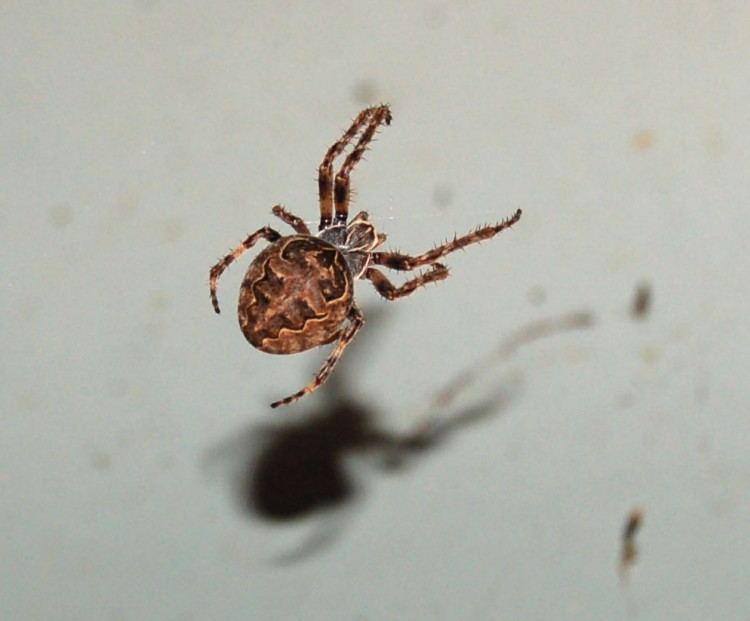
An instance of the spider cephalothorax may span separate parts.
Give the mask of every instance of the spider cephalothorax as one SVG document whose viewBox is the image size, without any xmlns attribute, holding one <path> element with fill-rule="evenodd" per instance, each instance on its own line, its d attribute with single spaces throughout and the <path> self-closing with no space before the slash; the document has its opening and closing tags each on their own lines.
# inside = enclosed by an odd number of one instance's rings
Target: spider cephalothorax
<svg viewBox="0 0 750 621">
<path fill-rule="evenodd" d="M 499 224 L 482 227 L 417 256 L 375 251 L 387 238 L 377 232 L 364 211 L 348 221 L 350 194 L 350 173 L 362 157 L 379 126 L 391 123 L 391 113 L 387 104 L 362 110 L 344 135 L 327 151 L 319 170 L 320 221 L 317 234 L 313 235 L 303 220 L 278 205 L 273 208 L 273 213 L 296 231 L 296 235 L 282 236 L 271 227 L 264 227 L 247 237 L 242 244 L 216 264 L 210 271 L 211 298 L 216 313 L 220 312 L 216 291 L 217 281 L 226 268 L 261 239 L 271 242 L 252 262 L 241 285 L 238 311 L 241 330 L 251 344 L 262 351 L 274 354 L 292 354 L 337 341 L 333 350 L 313 380 L 301 390 L 270 405 L 274 407 L 288 404 L 315 390 L 325 382 L 342 353 L 364 324 L 364 318 L 354 299 L 354 280 L 369 279 L 384 298 L 394 300 L 408 295 L 421 286 L 446 278 L 449 270 L 437 260 L 449 253 L 494 236 L 521 219 L 521 209 Z M 425 267 L 430 269 L 396 287 L 375 265 L 403 272 Z M 333 162 L 357 136 L 357 142 L 334 178 Z"/>
</svg>

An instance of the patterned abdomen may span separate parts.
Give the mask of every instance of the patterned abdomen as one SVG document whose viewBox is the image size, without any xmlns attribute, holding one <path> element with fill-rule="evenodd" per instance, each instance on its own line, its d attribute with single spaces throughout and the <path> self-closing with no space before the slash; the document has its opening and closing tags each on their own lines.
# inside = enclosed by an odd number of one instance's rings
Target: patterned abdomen
<svg viewBox="0 0 750 621">
<path fill-rule="evenodd" d="M 247 340 L 255 347 L 265 352 L 275 354 L 291 354 L 329 343 L 337 338 L 353 303 L 353 279 L 342 253 L 332 245 L 315 237 L 297 235 L 282 238 L 259 253 L 247 271 L 240 292 L 238 311 L 240 327 Z"/>
</svg>

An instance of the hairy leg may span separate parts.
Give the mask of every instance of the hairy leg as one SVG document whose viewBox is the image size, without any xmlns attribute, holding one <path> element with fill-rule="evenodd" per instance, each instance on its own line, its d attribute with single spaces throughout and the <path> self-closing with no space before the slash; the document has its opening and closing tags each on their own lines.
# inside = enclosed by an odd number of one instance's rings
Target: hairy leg
<svg viewBox="0 0 750 621">
<path fill-rule="evenodd" d="M 333 350 L 314 378 L 309 384 L 299 391 L 290 396 L 270 404 L 273 409 L 282 406 L 287 405 L 314 391 L 327 381 L 336 364 L 347 347 L 355 337 L 364 324 L 364 318 L 360 310 L 356 304 L 353 304 L 348 316 L 349 324 L 342 332 Z"/>
<path fill-rule="evenodd" d="M 282 237 L 278 232 L 269 227 L 264 227 L 248 236 L 241 244 L 212 267 L 210 271 L 210 295 L 214 310 L 218 314 L 220 310 L 216 291 L 218 279 L 227 268 L 245 252 L 253 246 L 261 239 L 265 239 L 271 243 L 276 241 Z"/>
</svg>

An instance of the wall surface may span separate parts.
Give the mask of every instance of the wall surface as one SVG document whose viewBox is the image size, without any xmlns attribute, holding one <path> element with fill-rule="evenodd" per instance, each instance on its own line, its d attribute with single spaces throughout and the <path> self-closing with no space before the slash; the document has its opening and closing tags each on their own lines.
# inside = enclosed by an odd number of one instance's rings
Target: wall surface
<svg viewBox="0 0 750 621">
<path fill-rule="evenodd" d="M 132 0 L 125 2 L 8 3 L 0 20 L 0 414 L 0 617 L 4 620 L 264 620 L 273 621 L 747 619 L 750 612 L 750 396 L 748 386 L 748 221 L 750 130 L 750 4 L 738 1 L 634 2 L 344 2 L 310 3 Z M 216 317 L 208 299 L 208 268 L 249 233 L 267 224 L 290 231 L 269 212 L 279 202 L 316 227 L 318 216 L 316 171 L 325 151 L 361 108 L 386 100 L 395 115 L 354 173 L 355 211 L 366 209 L 392 249 L 415 253 L 523 208 L 522 221 L 495 239 L 445 258 L 452 276 L 396 303 L 383 301 L 368 282 L 357 282 L 357 298 L 368 322 L 323 389 L 286 408 L 271 410 L 268 403 L 302 388 L 326 358 L 329 347 L 289 357 L 263 354 L 244 341 L 235 317 L 235 299 L 252 252 L 230 268 L 218 284 L 223 313 Z M 632 511 L 643 511 L 634 561 L 623 564 L 623 527 Z M 632 309 L 640 289 L 644 308 Z"/>
</svg>

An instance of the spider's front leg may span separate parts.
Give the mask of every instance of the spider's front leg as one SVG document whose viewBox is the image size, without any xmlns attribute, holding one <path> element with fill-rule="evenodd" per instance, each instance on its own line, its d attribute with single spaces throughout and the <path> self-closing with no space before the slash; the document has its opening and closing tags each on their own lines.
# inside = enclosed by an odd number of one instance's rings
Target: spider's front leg
<svg viewBox="0 0 750 621">
<path fill-rule="evenodd" d="M 351 141 L 355 139 L 361 127 L 366 124 L 372 113 L 372 108 L 367 108 L 359 113 L 352 123 L 339 140 L 334 143 L 328 150 L 319 168 L 318 180 L 320 209 L 320 219 L 319 230 L 323 230 L 332 224 L 333 216 L 333 188 L 334 184 L 333 163 Z"/>
<path fill-rule="evenodd" d="M 390 124 L 391 114 L 387 104 L 368 108 L 360 112 L 339 140 L 332 145 L 327 152 L 319 168 L 318 181 L 320 208 L 320 218 L 319 231 L 328 228 L 333 223 L 335 202 L 335 224 L 345 224 L 348 216 L 349 198 L 349 175 L 354 166 L 359 162 L 368 144 L 372 139 L 379 125 L 383 123 Z M 362 131 L 359 141 L 344 163 L 334 182 L 333 166 L 334 160 L 340 156 L 348 146 L 356 137 Z"/>
<path fill-rule="evenodd" d="M 371 115 L 367 127 L 363 130 L 359 140 L 344 162 L 340 170 L 336 175 L 333 195 L 335 208 L 335 224 L 345 224 L 348 218 L 351 191 L 350 184 L 350 175 L 352 171 L 362 158 L 380 125 L 390 125 L 392 117 L 389 107 L 385 104 L 370 109 Z"/>
<path fill-rule="evenodd" d="M 220 310 L 216 291 L 218 279 L 229 266 L 243 254 L 253 246 L 261 239 L 266 239 L 270 244 L 281 238 L 281 234 L 269 227 L 264 227 L 249 235 L 241 244 L 212 267 L 210 271 L 210 295 L 214 310 L 218 314 Z"/>
<path fill-rule="evenodd" d="M 275 408 L 289 404 L 314 391 L 326 382 L 336 364 L 345 350 L 365 323 L 363 315 L 356 303 L 354 302 L 347 318 L 350 323 L 340 334 L 337 344 L 312 381 L 301 390 L 288 397 L 272 403 L 270 407 Z"/>
<path fill-rule="evenodd" d="M 409 295 L 418 288 L 432 282 L 436 282 L 447 278 L 449 274 L 448 268 L 439 263 L 434 263 L 429 271 L 405 282 L 404 284 L 398 287 L 392 284 L 388 278 L 381 272 L 374 268 L 368 268 L 365 273 L 364 277 L 370 280 L 378 292 L 387 300 L 392 301 Z"/>
</svg>

